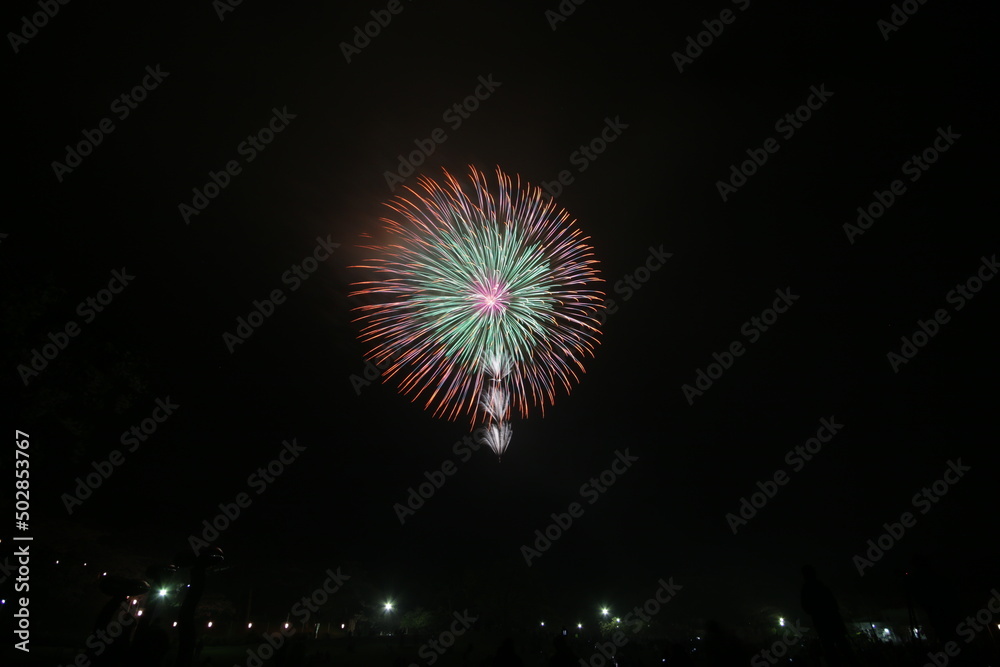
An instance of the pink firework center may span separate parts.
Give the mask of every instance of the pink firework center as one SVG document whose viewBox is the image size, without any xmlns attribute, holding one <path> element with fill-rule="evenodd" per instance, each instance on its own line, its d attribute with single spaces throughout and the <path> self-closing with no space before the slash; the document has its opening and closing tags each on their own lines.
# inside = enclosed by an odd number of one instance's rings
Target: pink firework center
<svg viewBox="0 0 1000 667">
<path fill-rule="evenodd" d="M 476 285 L 474 292 L 476 305 L 480 313 L 485 315 L 492 314 L 502 315 L 508 305 L 510 296 L 505 284 L 497 280 L 492 280 L 485 283 Z"/>
</svg>

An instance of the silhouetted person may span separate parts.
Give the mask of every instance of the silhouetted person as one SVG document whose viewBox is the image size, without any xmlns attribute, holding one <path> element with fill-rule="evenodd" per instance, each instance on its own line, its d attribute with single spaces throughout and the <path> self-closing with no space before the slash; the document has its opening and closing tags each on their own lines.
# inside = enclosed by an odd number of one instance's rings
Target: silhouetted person
<svg viewBox="0 0 1000 667">
<path fill-rule="evenodd" d="M 553 638 L 553 645 L 555 652 L 549 660 L 549 667 L 576 667 L 578 660 L 569 648 L 566 641 L 565 637 L 558 635 Z"/>
<path fill-rule="evenodd" d="M 819 637 L 825 655 L 832 665 L 846 664 L 852 658 L 852 652 L 847 636 L 847 632 L 837 602 L 829 588 L 819 581 L 815 569 L 809 564 L 802 566 L 802 573 L 804 580 L 801 591 L 801 606 L 812 618 L 812 625 Z"/>
<path fill-rule="evenodd" d="M 493 661 L 493 667 L 524 667 L 524 663 L 517 655 L 514 649 L 513 638 L 507 637 L 500 646 Z"/>
</svg>

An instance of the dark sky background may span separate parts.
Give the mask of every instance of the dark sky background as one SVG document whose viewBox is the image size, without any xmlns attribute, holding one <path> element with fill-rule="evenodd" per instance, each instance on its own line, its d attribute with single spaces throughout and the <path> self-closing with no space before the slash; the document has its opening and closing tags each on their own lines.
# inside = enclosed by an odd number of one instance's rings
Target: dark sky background
<svg viewBox="0 0 1000 667">
<path fill-rule="evenodd" d="M 235 592 L 252 580 L 262 601 L 280 606 L 313 589 L 327 567 L 363 568 L 382 593 L 412 607 L 465 570 L 543 581 L 549 604 L 567 618 L 642 604 L 666 577 L 684 586 L 669 612 L 679 620 L 713 615 L 736 624 L 767 604 L 799 617 L 800 565 L 811 561 L 849 609 L 870 613 L 904 604 L 898 571 L 918 552 L 929 554 L 974 614 L 996 584 L 996 318 L 1000 281 L 991 281 L 959 311 L 945 297 L 997 252 L 994 52 L 991 8 L 930 2 L 885 41 L 876 23 L 893 12 L 889 3 L 685 3 L 684 7 L 588 1 L 553 30 L 544 14 L 557 3 L 411 2 L 349 64 L 339 48 L 383 3 L 242 3 L 221 22 L 211 4 L 66 4 L 18 53 L 8 52 L 8 203 L 0 249 L 7 428 L 30 432 L 33 532 L 37 553 L 128 554 L 139 562 L 167 562 L 292 437 L 307 449 L 217 540 L 232 566 L 217 584 Z M 448 135 L 421 169 L 427 175 L 500 167 L 534 184 L 571 169 L 576 178 L 557 198 L 589 236 L 615 305 L 583 381 L 541 418 L 517 421 L 504 461 L 481 449 L 403 526 L 392 508 L 447 459 L 469 424 L 436 420 L 389 385 L 352 388 L 365 363 L 350 296 L 362 233 L 375 232 L 390 194 L 384 174 L 438 126 Z M 529 569 L 519 551 L 626 447 L 639 460 Z M 862 578 L 852 560 L 958 457 L 972 469 Z M 814 435 L 821 419 L 833 417 L 844 429 L 734 536 L 724 517 L 785 464 L 785 453 Z M 136 279 L 25 387 L 17 370 L 58 329 L 123 266 Z M 61 498 L 167 395 L 181 407 L 71 514 Z M 801 297 L 691 406 L 680 389 L 741 334 L 741 326 L 770 305 L 779 287 Z M 221 336 L 274 288 L 284 288 L 287 301 L 231 355 Z M 188 225 L 177 208 L 230 159 L 240 159 L 244 170 Z M 942 307 L 952 320 L 895 374 L 885 355 Z M 842 227 L 896 178 L 908 188 L 869 230 L 850 243 Z M 107 116 L 116 129 L 60 183 L 50 164 Z M 770 136 L 780 149 L 725 203 L 715 185 Z M 297 292 L 281 283 L 282 274 L 327 236 L 340 247 Z M 728 7 L 736 18 L 681 74 L 671 56 Z M 296 117 L 252 163 L 243 162 L 236 147 L 284 107 Z M 916 183 L 901 172 L 903 163 L 932 144 L 941 126 L 961 136 Z M 170 74 L 125 120 L 109 106 L 157 65 Z M 608 117 L 628 126 L 583 173 L 570 161 L 572 152 L 599 135 Z M 441 118 L 444 111 L 475 91 L 480 75 L 502 83 L 455 131 Z M 833 94 L 790 139 L 773 125 L 822 85 Z M 614 284 L 644 264 L 652 246 L 674 254 L 627 302 Z M 36 5 L 20 1 L 4 9 L 4 26 L 12 31 Z"/>
</svg>

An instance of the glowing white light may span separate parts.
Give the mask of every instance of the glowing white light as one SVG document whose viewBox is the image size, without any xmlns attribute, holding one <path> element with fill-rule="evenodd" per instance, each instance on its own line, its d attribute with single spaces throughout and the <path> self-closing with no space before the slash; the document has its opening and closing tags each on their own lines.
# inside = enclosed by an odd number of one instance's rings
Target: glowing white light
<svg viewBox="0 0 1000 667">
<path fill-rule="evenodd" d="M 284 628 L 287 629 L 289 627 L 289 623 L 286 622 L 284 625 Z"/>
<path fill-rule="evenodd" d="M 143 612 L 143 610 L 138 610 L 136 614 L 138 616 L 142 616 Z"/>
<path fill-rule="evenodd" d="M 544 627 L 545 624 L 543 620 L 540 624 L 540 625 Z"/>
<path fill-rule="evenodd" d="M 210 620 L 207 624 L 207 627 L 210 628 L 213 626 L 213 622 L 211 621 Z"/>
<path fill-rule="evenodd" d="M 175 621 L 172 623 L 172 627 L 177 627 L 178 623 L 179 622 Z"/>
<path fill-rule="evenodd" d="M 582 624 L 580 623 L 578 623 L 578 629 L 582 629 Z"/>
<path fill-rule="evenodd" d="M 247 627 L 248 629 L 252 628 L 253 624 L 252 622 L 248 622 Z"/>
<path fill-rule="evenodd" d="M 601 609 L 601 613 L 603 616 L 607 616 L 609 613 L 609 609 L 605 607 Z"/>
<path fill-rule="evenodd" d="M 387 612 L 391 612 L 393 610 L 394 606 L 392 602 L 391 601 L 387 601 L 384 606 L 384 610 Z"/>
<path fill-rule="evenodd" d="M 785 621 L 783 617 L 779 617 L 779 626 L 784 627 L 785 625 Z"/>
<path fill-rule="evenodd" d="M 159 592 L 159 596 L 161 597 L 165 597 L 167 594 L 167 589 L 160 589 Z"/>
</svg>

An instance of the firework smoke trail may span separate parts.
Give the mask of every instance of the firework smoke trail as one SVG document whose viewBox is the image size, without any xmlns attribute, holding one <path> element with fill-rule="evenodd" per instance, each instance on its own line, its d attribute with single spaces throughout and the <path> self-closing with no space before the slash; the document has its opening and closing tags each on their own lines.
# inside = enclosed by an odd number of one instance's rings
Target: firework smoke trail
<svg viewBox="0 0 1000 667">
<path fill-rule="evenodd" d="M 496 184 L 491 185 L 483 173 L 470 167 L 469 183 L 463 183 L 445 171 L 442 183 L 426 177 L 387 204 L 396 216 L 382 219 L 388 240 L 380 245 L 363 246 L 377 255 L 358 267 L 375 277 L 355 284 L 353 295 L 368 295 L 374 303 L 358 307 L 362 341 L 369 345 L 368 358 L 377 363 L 390 362 L 382 379 L 397 378 L 400 392 L 422 400 L 435 416 L 453 419 L 467 413 L 473 425 L 485 420 L 488 444 L 500 457 L 511 440 L 510 414 L 514 411 L 527 418 L 530 408 L 553 404 L 558 385 L 569 392 L 598 342 L 598 314 L 603 305 L 603 293 L 594 288 L 599 279 L 587 240 L 564 211 L 538 187 L 516 185 L 498 168 Z"/>
</svg>

